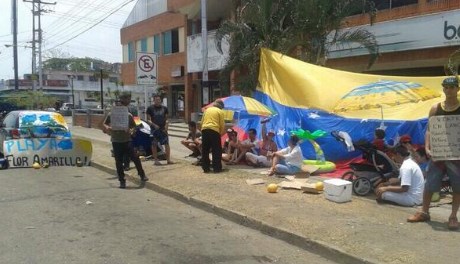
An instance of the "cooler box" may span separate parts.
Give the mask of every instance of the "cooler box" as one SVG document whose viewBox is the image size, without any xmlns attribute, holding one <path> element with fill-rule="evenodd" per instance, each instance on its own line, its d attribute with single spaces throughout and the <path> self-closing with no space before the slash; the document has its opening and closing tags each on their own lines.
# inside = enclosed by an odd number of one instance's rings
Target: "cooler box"
<svg viewBox="0 0 460 264">
<path fill-rule="evenodd" d="M 324 183 L 324 192 L 325 198 L 331 201 L 337 202 L 340 203 L 351 201 L 352 189 L 352 183 L 348 181 L 340 179 L 329 179 L 331 180 L 326 180 L 322 183 Z"/>
</svg>

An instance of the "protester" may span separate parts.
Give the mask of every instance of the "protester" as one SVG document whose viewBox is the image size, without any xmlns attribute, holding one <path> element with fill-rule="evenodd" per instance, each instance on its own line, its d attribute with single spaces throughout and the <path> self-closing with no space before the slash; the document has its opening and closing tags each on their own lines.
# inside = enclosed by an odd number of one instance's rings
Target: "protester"
<svg viewBox="0 0 460 264">
<path fill-rule="evenodd" d="M 224 143 L 223 149 L 222 160 L 226 162 L 236 159 L 238 143 L 238 134 L 234 129 L 230 128 L 228 129 L 227 130 L 227 138 Z"/>
<path fill-rule="evenodd" d="M 152 148 L 152 156 L 154 160 L 154 165 L 161 165 L 158 159 L 158 152 L 157 154 L 158 142 L 160 145 L 164 145 L 167 164 L 173 164 L 170 158 L 170 148 L 169 144 L 168 131 L 167 133 L 169 123 L 168 118 L 168 111 L 167 107 L 162 105 L 161 95 L 156 94 L 153 96 L 154 104 L 148 107 L 146 112 L 147 114 L 147 123 L 151 126 Z"/>
<path fill-rule="evenodd" d="M 376 130 L 375 128 L 374 135 L 373 146 L 378 150 L 382 151 L 386 151 L 387 147 L 387 144 L 385 140 L 386 133 L 385 132 L 382 128 L 377 128 Z"/>
<path fill-rule="evenodd" d="M 268 173 L 269 176 L 276 174 L 294 174 L 300 172 L 303 161 L 303 157 L 300 146 L 298 144 L 300 139 L 295 135 L 291 135 L 288 143 L 288 147 L 273 153 L 269 154 L 268 157 L 272 158 L 272 165 Z"/>
<path fill-rule="evenodd" d="M 460 160 L 432 161 L 431 159 L 428 166 L 427 177 L 423 197 L 422 211 L 420 211 L 407 219 L 408 222 L 424 222 L 430 220 L 429 209 L 433 193 L 440 191 L 442 179 L 446 173 L 449 178 L 453 192 L 452 195 L 452 210 L 448 220 L 448 229 L 453 230 L 457 230 L 459 226 L 457 215 L 460 203 Z M 457 77 L 447 77 L 442 83 L 445 99 L 443 102 L 433 105 L 429 113 L 429 117 L 435 116 L 456 115 L 460 115 L 460 103 L 457 97 L 459 89 L 459 83 Z M 431 157 L 431 147 L 429 125 L 425 137 L 425 147 L 427 155 Z"/>
<path fill-rule="evenodd" d="M 401 168 L 400 166 L 398 180 L 394 181 L 389 181 L 382 184 L 375 190 L 377 197 L 377 201 L 389 201 L 404 206 L 411 206 L 420 205 L 422 202 L 424 180 L 422 172 L 417 163 L 411 158 L 410 153 L 405 146 L 398 146 L 393 151 L 394 153 L 393 157 L 396 163 L 402 163 Z"/>
<path fill-rule="evenodd" d="M 262 141 L 261 145 L 259 149 L 259 155 L 255 154 L 252 152 L 248 152 L 245 154 L 247 163 L 251 166 L 262 167 L 269 167 L 272 165 L 271 160 L 268 156 L 272 153 L 278 151 L 277 146 L 273 139 L 275 135 L 274 130 L 269 130 L 267 134 L 266 122 L 262 122 Z"/>
<path fill-rule="evenodd" d="M 224 104 L 222 100 L 219 99 L 214 102 L 212 106 L 206 109 L 203 115 L 202 122 L 202 158 L 201 162 L 204 173 L 210 173 L 210 164 L 209 153 L 212 148 L 212 165 L 214 173 L 218 173 L 222 172 L 222 154 L 221 137 L 225 132 L 225 127 L 224 112 L 221 110 L 224 108 Z"/>
<path fill-rule="evenodd" d="M 197 157 L 201 155 L 201 145 L 197 139 L 201 137 L 201 133 L 197 128 L 196 122 L 192 121 L 188 122 L 188 127 L 189 131 L 188 135 L 185 139 L 181 141 L 181 144 L 192 151 L 192 153 L 188 156 L 191 157 Z"/>
<path fill-rule="evenodd" d="M 413 156 L 414 159 L 417 163 L 421 169 L 424 176 L 425 179 L 426 177 L 427 170 L 428 168 L 429 158 L 427 154 L 426 153 L 425 147 L 420 147 L 416 149 L 415 150 Z"/>
<path fill-rule="evenodd" d="M 125 154 L 129 153 L 130 158 L 134 163 L 138 174 L 142 181 L 148 181 L 139 158 L 136 154 L 132 145 L 132 141 L 131 134 L 136 126 L 132 115 L 128 113 L 129 117 L 129 129 L 123 130 L 113 130 L 111 124 L 111 118 L 110 114 L 105 118 L 103 125 L 104 132 L 110 135 L 112 144 L 118 178 L 120 183 L 119 187 L 123 189 L 126 188 L 126 182 L 125 178 L 123 162 Z M 121 105 L 128 106 L 131 101 L 131 94 L 126 92 L 119 95 Z"/>
<path fill-rule="evenodd" d="M 238 164 L 245 156 L 248 152 L 255 154 L 253 155 L 258 155 L 258 150 L 259 142 L 257 138 L 257 131 L 252 128 L 248 130 L 248 139 L 245 140 L 237 144 L 238 152 L 238 153 L 235 159 L 230 160 L 227 164 L 230 165 Z"/>
</svg>

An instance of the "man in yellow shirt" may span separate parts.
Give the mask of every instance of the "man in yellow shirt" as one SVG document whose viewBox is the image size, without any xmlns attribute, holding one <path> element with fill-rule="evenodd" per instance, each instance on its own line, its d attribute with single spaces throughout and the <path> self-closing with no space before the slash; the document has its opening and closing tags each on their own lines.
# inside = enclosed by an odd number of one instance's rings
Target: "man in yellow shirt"
<svg viewBox="0 0 460 264">
<path fill-rule="evenodd" d="M 218 173 L 222 172 L 222 165 L 221 160 L 222 156 L 221 135 L 225 134 L 225 129 L 224 112 L 221 110 L 225 107 L 223 101 L 218 99 L 213 104 L 213 105 L 205 110 L 202 120 L 202 125 L 201 129 L 202 135 L 202 168 L 205 174 L 210 172 L 210 164 L 209 153 L 212 148 L 212 165 L 214 173 Z"/>
</svg>

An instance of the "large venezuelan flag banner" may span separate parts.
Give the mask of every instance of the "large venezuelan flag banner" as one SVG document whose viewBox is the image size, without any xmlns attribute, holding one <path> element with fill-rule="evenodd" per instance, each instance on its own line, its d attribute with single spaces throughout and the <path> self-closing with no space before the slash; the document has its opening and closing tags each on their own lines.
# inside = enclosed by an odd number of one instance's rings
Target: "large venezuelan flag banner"
<svg viewBox="0 0 460 264">
<path fill-rule="evenodd" d="M 406 134 L 411 136 L 415 144 L 424 144 L 424 136 L 429 109 L 435 104 L 442 101 L 442 89 L 441 82 L 446 77 L 407 77 L 361 74 L 331 69 L 306 63 L 267 49 L 262 49 L 259 77 L 260 86 L 255 93 L 255 98 L 273 109 L 278 113 L 268 125 L 270 129 L 278 131 L 276 140 L 279 146 L 285 146 L 291 131 L 301 128 L 312 132 L 319 129 L 329 132 L 336 130 L 348 132 L 354 141 L 364 139 L 372 141 L 374 130 L 382 125 L 386 128 L 387 140 L 392 141 L 397 140 L 399 136 Z M 317 140 L 325 153 L 326 159 L 334 161 L 348 159 L 360 154 L 356 152 L 348 153 L 343 145 L 339 143 L 329 135 Z M 309 143 L 302 143 L 302 149 L 306 159 L 315 159 L 313 148 Z M 255 123 L 248 123 L 243 125 L 255 127 L 260 126 Z"/>
</svg>

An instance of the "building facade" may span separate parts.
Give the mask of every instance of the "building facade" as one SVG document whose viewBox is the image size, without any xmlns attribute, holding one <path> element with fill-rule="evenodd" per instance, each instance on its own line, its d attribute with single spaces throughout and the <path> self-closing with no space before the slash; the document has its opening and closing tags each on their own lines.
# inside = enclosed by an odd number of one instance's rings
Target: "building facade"
<svg viewBox="0 0 460 264">
<path fill-rule="evenodd" d="M 131 12 L 120 32 L 123 49 L 123 58 L 121 78 L 125 85 L 131 89 L 145 90 L 146 105 L 152 104 L 151 100 L 152 94 L 159 93 L 164 97 L 163 103 L 168 107 L 171 118 L 190 120 L 193 113 L 200 112 L 202 106 L 221 96 L 225 95 L 220 89 L 218 81 L 218 74 L 223 62 L 222 55 L 217 54 L 213 39 L 212 31 L 220 25 L 220 21 L 228 17 L 230 13 L 232 1 L 207 0 L 207 28 L 210 32 L 208 39 L 208 51 L 209 81 L 203 85 L 202 79 L 201 36 L 196 33 L 201 32 L 200 0 L 139 0 Z M 154 53 L 158 56 L 157 67 L 158 71 L 155 85 L 142 86 L 137 84 L 136 69 L 136 52 Z M 203 86 L 208 87 L 203 94 Z"/>
<path fill-rule="evenodd" d="M 82 72 L 46 70 L 43 73 L 43 84 L 40 90 L 46 95 L 52 96 L 62 103 L 75 103 L 75 107 L 83 109 L 100 107 L 101 82 L 99 77 L 93 72 Z M 116 97 L 117 93 L 126 90 L 120 83 L 120 77 L 119 73 L 109 73 L 102 79 L 102 88 L 104 105 L 112 104 Z M 18 86 L 20 91 L 33 90 L 31 75 L 25 75 L 23 79 L 18 80 L 19 84 Z M 13 92 L 15 88 L 14 79 L 5 80 L 5 84 L 1 90 L 4 93 Z M 132 99 L 139 101 L 143 93 L 132 91 Z"/>
<path fill-rule="evenodd" d="M 369 58 L 365 49 L 357 46 L 338 46 L 329 53 L 326 65 L 328 67 L 357 72 L 387 75 L 424 76 L 441 76 L 446 74 L 444 66 L 447 62 L 449 55 L 460 48 L 460 0 L 375 0 L 377 11 L 374 24 L 370 26 L 369 15 L 356 15 L 347 19 L 346 24 L 347 29 L 365 28 L 375 35 L 379 44 L 380 55 L 377 61 L 371 68 L 367 68 Z"/>
</svg>

